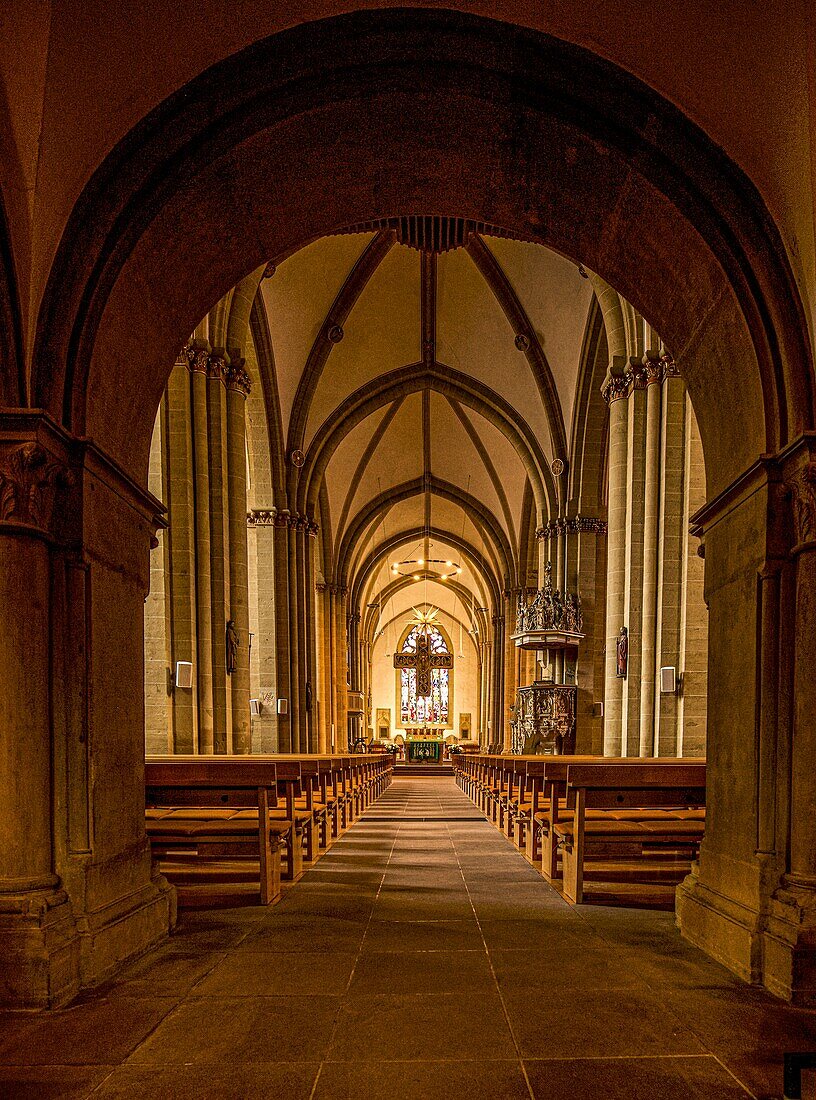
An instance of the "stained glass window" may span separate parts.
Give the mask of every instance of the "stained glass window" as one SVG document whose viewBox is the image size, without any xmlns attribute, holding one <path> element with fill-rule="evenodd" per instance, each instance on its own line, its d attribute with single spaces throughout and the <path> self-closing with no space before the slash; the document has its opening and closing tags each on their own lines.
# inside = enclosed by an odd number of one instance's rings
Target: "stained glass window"
<svg viewBox="0 0 816 1100">
<path fill-rule="evenodd" d="M 449 713 L 450 671 L 446 669 L 431 669 L 431 693 L 428 697 L 417 696 L 417 668 L 400 669 L 400 709 L 402 726 L 419 726 L 427 724 L 447 724 Z M 430 653 L 435 654 L 449 654 L 450 650 L 441 631 L 436 626 L 426 627 L 414 626 L 407 635 L 401 648 L 403 655 L 417 652 L 417 640 L 420 634 L 427 631 Z"/>
</svg>

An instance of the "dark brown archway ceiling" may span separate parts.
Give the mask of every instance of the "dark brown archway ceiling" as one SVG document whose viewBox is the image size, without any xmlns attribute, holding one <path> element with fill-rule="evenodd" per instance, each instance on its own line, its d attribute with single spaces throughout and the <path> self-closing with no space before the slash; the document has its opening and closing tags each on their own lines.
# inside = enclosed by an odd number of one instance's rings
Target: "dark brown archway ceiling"
<svg viewBox="0 0 816 1100">
<path fill-rule="evenodd" d="M 531 491 L 539 503 L 531 522 L 559 505 L 549 466 L 555 457 L 566 458 L 582 345 L 593 290 L 574 264 L 544 247 L 512 239 L 499 228 L 456 219 L 408 217 L 370 223 L 321 239 L 287 258 L 261 285 L 259 295 L 274 356 L 279 408 L 267 412 L 281 425 L 286 448 L 286 478 L 291 498 L 304 498 L 303 474 L 290 458 L 297 449 L 311 456 L 349 403 L 374 408 L 331 446 L 330 457 L 321 467 L 323 492 L 308 491 L 309 499 L 321 501 L 325 575 L 334 576 L 341 567 L 349 584 L 378 545 L 400 534 L 433 528 L 477 549 L 498 590 L 519 571 L 518 558 L 528 533 L 521 529 Z M 365 406 L 386 374 L 396 379 L 394 390 Z M 462 580 L 487 600 L 485 584 L 468 573 Z M 365 584 L 365 598 L 388 580 L 385 574 Z M 405 485 L 446 486 L 407 494 Z M 374 521 L 366 519 L 373 502 L 378 502 Z"/>
</svg>

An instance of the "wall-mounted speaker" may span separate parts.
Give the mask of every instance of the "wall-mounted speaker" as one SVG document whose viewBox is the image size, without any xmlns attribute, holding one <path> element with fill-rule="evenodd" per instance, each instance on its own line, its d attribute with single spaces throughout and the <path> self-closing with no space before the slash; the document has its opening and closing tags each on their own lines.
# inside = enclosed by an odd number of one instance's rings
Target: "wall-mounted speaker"
<svg viewBox="0 0 816 1100">
<path fill-rule="evenodd" d="M 660 667 L 660 690 L 661 694 L 675 694 L 677 687 L 676 667 L 672 666 Z"/>
<path fill-rule="evenodd" d="M 193 667 L 191 662 L 181 661 L 176 663 L 175 682 L 176 688 L 189 689 L 192 687 L 193 679 Z"/>
<path fill-rule="evenodd" d="M 277 715 L 286 715 L 288 712 L 288 699 L 284 698 L 277 698 Z"/>
<path fill-rule="evenodd" d="M 250 711 L 252 716 L 259 716 L 262 712 L 262 700 L 253 698 L 250 701 Z"/>
</svg>

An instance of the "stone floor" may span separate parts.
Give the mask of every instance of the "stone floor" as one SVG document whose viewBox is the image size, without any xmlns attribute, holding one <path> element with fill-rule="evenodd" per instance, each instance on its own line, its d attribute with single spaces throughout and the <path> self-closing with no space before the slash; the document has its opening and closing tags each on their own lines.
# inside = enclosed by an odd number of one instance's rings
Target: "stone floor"
<svg viewBox="0 0 816 1100">
<path fill-rule="evenodd" d="M 400 780 L 273 909 L 243 908 L 185 915 L 169 944 L 134 965 L 116 981 L 59 1012 L 44 1015 L 0 1014 L 0 1098 L 287 1098 L 291 1100 L 436 1100 L 508 1100 L 549 1097 L 664 1100 L 782 1096 L 781 1052 L 816 1049 L 816 1013 L 794 1010 L 746 986 L 680 940 L 669 914 L 589 906 L 571 909 L 478 813 L 450 779 L 419 778 Z"/>
</svg>

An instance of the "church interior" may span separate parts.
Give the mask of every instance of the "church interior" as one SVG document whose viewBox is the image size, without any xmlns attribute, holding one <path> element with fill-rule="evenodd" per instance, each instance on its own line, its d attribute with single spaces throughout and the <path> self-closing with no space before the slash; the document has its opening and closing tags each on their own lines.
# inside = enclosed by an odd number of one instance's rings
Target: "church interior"
<svg viewBox="0 0 816 1100">
<path fill-rule="evenodd" d="M 417 1098 L 780 1097 L 816 1095 L 816 284 L 816 13 L 786 0 L 759 6 L 616 2 L 603 9 L 528 3 L 243 5 L 0 1 L 0 1095 L 10 1097 Z"/>
</svg>

